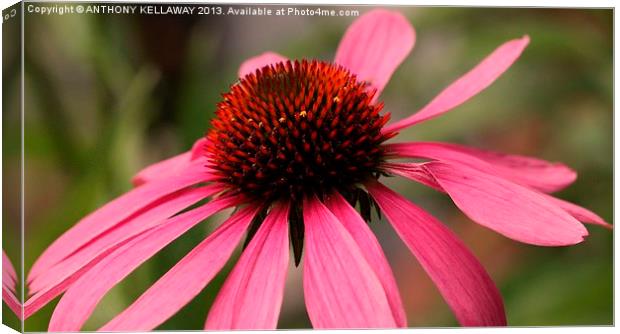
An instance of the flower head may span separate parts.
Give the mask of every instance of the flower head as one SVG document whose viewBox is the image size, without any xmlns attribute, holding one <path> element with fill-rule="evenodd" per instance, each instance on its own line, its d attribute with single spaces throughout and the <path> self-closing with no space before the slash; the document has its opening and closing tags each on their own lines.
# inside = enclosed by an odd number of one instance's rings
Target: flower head
<svg viewBox="0 0 620 334">
<path fill-rule="evenodd" d="M 385 216 L 429 275 L 463 326 L 506 325 L 506 318 L 500 293 L 482 266 L 460 240 L 436 218 L 381 183 L 384 177 L 401 176 L 448 194 L 457 206 L 472 220 L 517 241 L 544 246 L 570 245 L 581 242 L 588 233 L 580 221 L 608 226 L 598 215 L 547 194 L 572 184 L 577 174 L 566 166 L 520 156 L 510 156 L 451 144 L 430 142 L 385 143 L 400 130 L 450 111 L 487 87 L 512 65 L 529 43 L 528 36 L 505 43 L 412 116 L 387 125 L 389 118 L 378 98 L 393 72 L 414 46 L 415 31 L 401 14 L 384 10 L 372 10 L 354 22 L 344 36 L 333 63 L 314 60 L 288 60 L 274 53 L 266 53 L 242 63 L 238 80 L 223 96 L 208 134 L 197 141 L 192 150 L 143 169 L 133 180 L 137 187 L 87 216 L 54 242 L 33 265 L 28 278 L 31 296 L 25 306 L 27 316 L 64 291 L 50 322 L 50 330 L 79 330 L 107 291 L 162 248 L 207 217 L 226 208 L 237 207 L 235 213 L 156 282 L 128 308 L 104 326 L 102 330 L 147 330 L 155 328 L 196 296 L 222 268 L 243 236 L 248 234 L 245 248 L 210 309 L 205 329 L 275 329 L 282 301 L 291 241 L 296 263 L 302 262 L 305 303 L 312 325 L 318 328 L 404 327 L 408 324 L 396 282 L 379 243 L 367 225 L 372 207 Z M 404 158 L 418 158 L 426 162 L 399 162 Z M 193 205 L 209 197 L 208 203 L 186 210 Z"/>
</svg>

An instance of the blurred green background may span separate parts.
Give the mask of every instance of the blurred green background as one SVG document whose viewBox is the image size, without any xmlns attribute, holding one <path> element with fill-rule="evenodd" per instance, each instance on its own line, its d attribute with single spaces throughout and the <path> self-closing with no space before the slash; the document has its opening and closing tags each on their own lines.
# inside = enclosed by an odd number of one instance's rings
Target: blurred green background
<svg viewBox="0 0 620 334">
<path fill-rule="evenodd" d="M 26 273 L 38 255 L 59 235 L 87 213 L 132 187 L 130 177 L 143 166 L 186 150 L 206 132 L 219 97 L 235 79 L 241 61 L 270 49 L 292 58 L 332 59 L 341 36 L 354 17 L 273 17 L 96 15 L 41 16 L 28 13 L 25 21 L 26 127 L 25 134 L 26 166 L 25 267 Z M 396 140 L 446 141 L 566 163 L 580 173 L 575 184 L 557 195 L 587 207 L 612 223 L 612 117 L 612 44 L 613 10 L 392 7 L 406 15 L 417 31 L 417 43 L 412 53 L 398 69 L 381 97 L 396 120 L 418 110 L 444 87 L 473 66 L 502 42 L 528 34 L 532 42 L 518 62 L 497 82 L 474 99 L 446 115 L 402 132 Z M 448 224 L 480 259 L 503 293 L 510 326 L 576 325 L 608 325 L 613 323 L 613 232 L 590 226 L 591 235 L 583 244 L 566 248 L 534 247 L 514 242 L 475 224 L 459 213 L 448 198 L 414 183 L 391 179 L 386 182 Z M 387 223 L 374 221 L 372 225 L 393 267 L 406 308 L 409 326 L 457 326 L 455 319 L 435 287 Z M 107 295 L 83 329 L 94 330 L 117 314 L 210 232 L 214 224 L 202 223 L 145 264 Z M 225 270 L 191 303 L 159 328 L 164 329 L 201 329 L 210 305 L 238 253 Z M 303 302 L 300 270 L 291 266 L 279 328 L 310 328 Z M 56 300 L 26 321 L 26 331 L 45 330 Z M 4 159 L 17 159 L 18 148 L 4 152 Z M 18 259 L 15 246 L 5 245 L 10 254 Z M 5 129 L 5 136 L 17 135 L 17 128 Z M 364 13 L 373 7 L 348 7 Z M 5 223 L 15 212 L 10 210 L 4 212 Z M 9 80 L 19 80 L 16 72 Z M 209 220 L 217 223 L 222 215 Z"/>
</svg>

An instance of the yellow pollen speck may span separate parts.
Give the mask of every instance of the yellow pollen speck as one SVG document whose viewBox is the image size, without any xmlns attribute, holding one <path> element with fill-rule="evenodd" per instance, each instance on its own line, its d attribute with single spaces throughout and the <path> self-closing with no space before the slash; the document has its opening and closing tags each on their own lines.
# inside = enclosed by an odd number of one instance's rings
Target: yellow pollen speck
<svg viewBox="0 0 620 334">
<path fill-rule="evenodd" d="M 307 116 L 307 112 L 304 110 L 303 110 L 299 113 L 300 117 L 305 117 Z"/>
<path fill-rule="evenodd" d="M 255 121 L 251 118 L 249 118 L 248 121 L 248 123 L 251 123 Z"/>
<path fill-rule="evenodd" d="M 337 96 L 333 98 L 333 102 L 338 103 L 340 100 L 338 96 Z"/>
<path fill-rule="evenodd" d="M 263 122 L 262 121 L 258 123 L 258 125 L 259 127 L 263 127 Z"/>
<path fill-rule="evenodd" d="M 281 123 L 285 122 L 286 119 L 283 117 L 281 117 L 281 119 L 280 117 L 278 121 Z"/>
<path fill-rule="evenodd" d="M 231 122 L 235 122 L 236 120 L 236 118 L 235 117 L 231 117 L 230 120 Z"/>
</svg>

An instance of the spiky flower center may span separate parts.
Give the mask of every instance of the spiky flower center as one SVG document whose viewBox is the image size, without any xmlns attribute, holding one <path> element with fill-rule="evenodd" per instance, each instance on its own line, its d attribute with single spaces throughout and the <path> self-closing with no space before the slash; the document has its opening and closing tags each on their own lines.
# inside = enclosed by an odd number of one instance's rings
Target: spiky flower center
<svg viewBox="0 0 620 334">
<path fill-rule="evenodd" d="M 374 92 L 369 91 L 367 83 L 357 81 L 356 77 L 344 68 L 327 62 L 302 60 L 284 62 L 264 67 L 246 76 L 233 85 L 228 93 L 223 94 L 223 100 L 218 104 L 212 129 L 208 134 L 209 144 L 207 148 L 210 161 L 218 177 L 218 181 L 227 184 L 229 188 L 251 198 L 263 200 L 274 200 L 285 197 L 296 201 L 311 193 L 321 195 L 336 190 L 346 195 L 355 192 L 359 183 L 378 176 L 384 153 L 380 145 L 390 136 L 381 133 L 381 129 L 389 119 L 389 115 L 379 115 L 383 105 L 373 102 Z"/>
</svg>

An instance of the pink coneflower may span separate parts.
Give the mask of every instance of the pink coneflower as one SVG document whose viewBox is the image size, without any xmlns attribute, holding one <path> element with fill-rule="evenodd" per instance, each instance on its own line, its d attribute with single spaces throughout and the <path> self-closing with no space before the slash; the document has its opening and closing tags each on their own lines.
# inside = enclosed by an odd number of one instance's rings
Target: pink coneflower
<svg viewBox="0 0 620 334">
<path fill-rule="evenodd" d="M 133 179 L 137 187 L 93 212 L 56 240 L 33 265 L 28 277 L 31 296 L 25 306 L 28 316 L 64 291 L 50 321 L 50 331 L 78 331 L 105 294 L 132 271 L 185 232 L 213 214 L 227 208 L 236 208 L 234 214 L 149 288 L 132 305 L 103 326 L 102 330 L 149 330 L 157 327 L 195 297 L 223 267 L 245 234 L 247 244 L 208 313 L 205 329 L 273 329 L 277 326 L 291 250 L 296 264 L 303 263 L 303 285 L 307 312 L 314 328 L 405 327 L 406 317 L 393 274 L 378 242 L 366 223 L 373 209 L 385 216 L 431 278 L 463 326 L 506 325 L 506 318 L 500 293 L 485 270 L 460 240 L 436 218 L 381 183 L 383 177 L 403 176 L 448 194 L 462 211 L 474 221 L 517 241 L 550 247 L 580 243 L 588 233 L 579 221 L 608 225 L 590 211 L 546 194 L 571 185 L 577 174 L 564 165 L 518 156 L 509 156 L 450 144 L 427 142 L 385 144 L 398 131 L 451 110 L 490 85 L 517 59 L 530 40 L 526 36 L 503 44 L 469 72 L 448 87 L 420 111 L 403 120 L 387 125 L 389 115 L 377 99 L 391 75 L 414 46 L 415 31 L 402 15 L 391 11 L 373 10 L 355 21 L 345 34 L 333 63 L 313 60 L 291 61 L 270 52 L 243 62 L 237 81 L 217 106 L 216 117 L 206 137 L 199 139 L 190 151 L 145 168 Z M 395 162 L 405 158 L 421 158 L 428 162 Z"/>
</svg>

